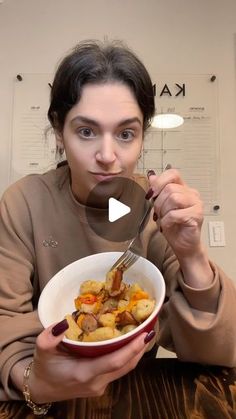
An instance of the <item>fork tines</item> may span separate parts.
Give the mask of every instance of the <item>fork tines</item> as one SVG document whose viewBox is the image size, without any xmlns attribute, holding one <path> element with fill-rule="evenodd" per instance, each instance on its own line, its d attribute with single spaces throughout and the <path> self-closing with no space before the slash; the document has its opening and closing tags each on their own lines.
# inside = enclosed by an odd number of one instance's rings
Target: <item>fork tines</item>
<svg viewBox="0 0 236 419">
<path fill-rule="evenodd" d="M 134 262 L 140 257 L 132 252 L 133 251 L 128 250 L 123 254 L 121 256 L 112 267 L 110 270 L 119 269 L 123 271 L 127 270 L 130 266 L 134 264 Z"/>
</svg>

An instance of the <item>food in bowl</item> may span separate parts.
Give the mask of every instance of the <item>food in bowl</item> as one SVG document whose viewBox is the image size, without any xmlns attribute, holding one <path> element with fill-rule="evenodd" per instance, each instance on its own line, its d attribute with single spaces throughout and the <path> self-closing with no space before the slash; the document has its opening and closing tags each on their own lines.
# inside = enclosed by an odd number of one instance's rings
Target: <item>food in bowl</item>
<svg viewBox="0 0 236 419">
<path fill-rule="evenodd" d="M 43 327 L 47 328 L 63 320 L 66 314 L 71 313 L 75 310 L 74 303 L 75 297 L 79 295 L 81 285 L 85 280 L 92 279 L 96 281 L 101 281 L 106 275 L 110 268 L 122 254 L 122 252 L 104 252 L 87 256 L 71 263 L 63 268 L 55 274 L 45 286 L 41 293 L 38 304 L 38 314 Z M 155 302 L 154 310 L 146 320 L 133 329 L 124 334 L 114 338 L 100 341 L 85 342 L 69 339 L 64 335 L 62 343 L 68 351 L 72 352 L 75 356 L 90 357 L 100 356 L 114 351 L 122 347 L 142 333 L 148 333 L 155 327 L 157 320 L 158 314 L 162 306 L 165 296 L 165 281 L 159 269 L 152 263 L 143 257 L 140 256 L 138 260 L 123 274 L 124 282 L 131 285 L 138 283 L 141 288 L 144 289 Z"/>
<path fill-rule="evenodd" d="M 80 287 L 80 294 L 75 298 L 74 302 L 76 310 L 71 314 L 66 315 L 69 326 L 65 334 L 68 339 L 84 342 L 94 342 L 112 339 L 127 333 L 134 329 L 147 319 L 153 311 L 155 306 L 155 302 L 144 289 L 140 287 L 138 283 L 130 284 L 123 282 L 123 270 L 117 269 L 108 273 L 105 282 L 93 280 L 87 280 L 82 283 Z"/>
</svg>

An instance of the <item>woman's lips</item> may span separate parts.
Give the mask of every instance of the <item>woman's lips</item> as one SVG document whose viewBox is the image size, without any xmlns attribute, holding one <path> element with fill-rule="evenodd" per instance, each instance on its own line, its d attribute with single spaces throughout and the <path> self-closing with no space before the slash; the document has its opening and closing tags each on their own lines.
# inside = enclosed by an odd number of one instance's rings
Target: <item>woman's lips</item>
<svg viewBox="0 0 236 419">
<path fill-rule="evenodd" d="M 113 179 L 121 175 L 119 174 L 121 173 L 117 173 L 111 174 L 112 173 L 107 174 L 99 173 L 92 173 L 93 177 L 94 176 L 96 180 L 100 182 L 101 181 L 108 181 Z"/>
</svg>

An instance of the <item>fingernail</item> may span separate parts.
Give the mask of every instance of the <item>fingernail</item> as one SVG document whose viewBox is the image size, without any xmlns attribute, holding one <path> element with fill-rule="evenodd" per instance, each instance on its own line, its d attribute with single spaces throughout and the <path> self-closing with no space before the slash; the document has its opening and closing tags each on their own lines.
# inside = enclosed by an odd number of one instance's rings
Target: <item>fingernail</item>
<svg viewBox="0 0 236 419">
<path fill-rule="evenodd" d="M 144 339 L 144 342 L 145 344 L 149 342 L 153 339 L 155 335 L 155 331 L 153 330 L 151 330 L 146 336 Z"/>
<path fill-rule="evenodd" d="M 152 175 L 156 175 L 155 171 L 153 169 L 149 169 L 147 172 L 147 175 L 148 177 Z"/>
<path fill-rule="evenodd" d="M 56 337 L 57 336 L 58 336 L 67 330 L 69 327 L 68 321 L 65 319 L 63 320 L 57 324 L 52 328 L 52 335 Z"/>
<path fill-rule="evenodd" d="M 172 168 L 171 164 L 168 163 L 165 167 L 165 169 L 163 170 L 167 170 Z"/>
<path fill-rule="evenodd" d="M 156 222 L 158 218 L 158 216 L 154 211 L 153 217 L 153 221 Z"/>
<path fill-rule="evenodd" d="M 161 233 L 163 232 L 162 227 L 160 225 L 159 229 Z"/>
<path fill-rule="evenodd" d="M 145 200 L 146 198 L 147 200 L 151 198 L 154 192 L 151 187 L 146 194 L 145 196 Z"/>
</svg>

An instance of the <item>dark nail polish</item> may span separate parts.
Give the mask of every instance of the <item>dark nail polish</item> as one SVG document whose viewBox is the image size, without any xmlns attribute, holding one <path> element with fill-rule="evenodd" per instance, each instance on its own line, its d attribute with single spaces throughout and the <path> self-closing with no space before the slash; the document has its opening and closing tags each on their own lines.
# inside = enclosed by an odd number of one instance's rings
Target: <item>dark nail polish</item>
<svg viewBox="0 0 236 419">
<path fill-rule="evenodd" d="M 65 319 L 63 320 L 57 324 L 52 328 L 52 335 L 56 337 L 57 336 L 58 336 L 67 330 L 69 327 L 68 321 Z"/>
<path fill-rule="evenodd" d="M 153 330 L 151 330 L 146 336 L 144 339 L 144 342 L 145 344 L 149 342 L 153 339 L 155 335 L 155 331 Z"/>
<path fill-rule="evenodd" d="M 153 217 L 153 221 L 156 222 L 158 220 L 158 216 L 154 211 Z"/>
<path fill-rule="evenodd" d="M 152 196 L 154 192 L 151 187 L 146 194 L 145 197 L 145 199 L 149 200 Z"/>
<path fill-rule="evenodd" d="M 148 177 L 152 175 L 156 175 L 155 171 L 153 169 L 149 169 L 147 172 L 147 175 Z"/>
</svg>

